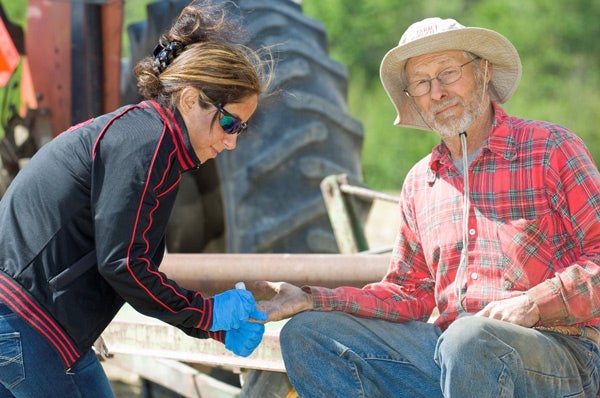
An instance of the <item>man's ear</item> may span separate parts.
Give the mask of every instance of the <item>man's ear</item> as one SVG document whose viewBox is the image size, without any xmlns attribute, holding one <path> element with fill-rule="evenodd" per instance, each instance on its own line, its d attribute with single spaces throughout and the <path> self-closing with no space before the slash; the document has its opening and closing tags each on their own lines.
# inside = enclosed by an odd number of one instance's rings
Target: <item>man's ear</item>
<svg viewBox="0 0 600 398">
<path fill-rule="evenodd" d="M 197 105 L 199 96 L 195 88 L 189 87 L 185 87 L 182 91 L 179 100 L 179 109 L 181 113 L 186 114 L 193 110 L 196 105 Z"/>
</svg>

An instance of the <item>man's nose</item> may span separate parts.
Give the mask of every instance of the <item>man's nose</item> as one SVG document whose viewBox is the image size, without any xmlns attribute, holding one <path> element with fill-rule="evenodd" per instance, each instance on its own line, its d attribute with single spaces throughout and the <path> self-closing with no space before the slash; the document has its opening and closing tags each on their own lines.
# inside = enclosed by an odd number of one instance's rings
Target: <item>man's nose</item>
<svg viewBox="0 0 600 398">
<path fill-rule="evenodd" d="M 442 83 L 436 78 L 435 78 L 430 81 L 431 87 L 430 92 L 431 98 L 435 100 L 439 100 L 443 98 L 446 94 L 446 91 Z"/>
</svg>

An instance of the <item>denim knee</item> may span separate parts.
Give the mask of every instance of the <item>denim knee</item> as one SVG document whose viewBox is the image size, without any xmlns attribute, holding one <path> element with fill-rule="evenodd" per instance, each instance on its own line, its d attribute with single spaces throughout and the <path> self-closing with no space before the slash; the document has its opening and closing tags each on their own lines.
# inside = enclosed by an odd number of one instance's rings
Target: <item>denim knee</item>
<svg viewBox="0 0 600 398">
<path fill-rule="evenodd" d="M 488 318 L 471 316 L 465 316 L 458 319 L 451 324 L 446 331 L 442 334 L 438 340 L 436 350 L 436 357 L 441 354 L 449 358 L 457 356 L 463 357 L 472 351 L 479 352 L 481 348 L 486 346 L 486 342 L 491 335 L 486 331 L 490 323 Z"/>
<path fill-rule="evenodd" d="M 319 325 L 326 321 L 322 319 L 326 314 L 318 312 L 309 311 L 309 312 L 300 313 L 294 316 L 286 322 L 282 329 L 281 329 L 279 337 L 282 350 L 286 350 L 290 346 L 290 342 L 298 343 L 298 339 L 303 339 L 306 335 L 306 331 L 319 329 Z"/>
</svg>

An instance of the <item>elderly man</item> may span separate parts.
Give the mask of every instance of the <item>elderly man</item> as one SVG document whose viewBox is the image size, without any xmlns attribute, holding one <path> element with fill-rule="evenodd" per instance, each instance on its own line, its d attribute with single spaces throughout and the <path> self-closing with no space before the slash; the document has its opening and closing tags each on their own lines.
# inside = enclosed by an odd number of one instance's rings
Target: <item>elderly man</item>
<svg viewBox="0 0 600 398">
<path fill-rule="evenodd" d="M 286 367 L 292 383 L 302 397 L 567 397 L 591 397 L 597 394 L 600 366 L 598 322 L 600 317 L 600 176 L 582 140 L 559 125 L 509 116 L 498 104 L 506 102 L 516 89 L 521 75 L 521 63 L 515 47 L 503 36 L 491 30 L 463 26 L 452 19 L 429 18 L 409 26 L 397 46 L 388 52 L 381 63 L 381 80 L 398 113 L 396 125 L 436 131 L 442 142 L 410 170 L 401 192 L 400 227 L 388 271 L 381 281 L 359 288 L 341 287 L 334 289 L 312 286 L 297 287 L 286 283 L 263 282 L 261 288 L 277 292 L 275 297 L 258 305 L 274 320 L 292 317 L 281 332 L 281 344 Z M 426 322 L 436 305 L 440 313 L 433 323 Z"/>
</svg>

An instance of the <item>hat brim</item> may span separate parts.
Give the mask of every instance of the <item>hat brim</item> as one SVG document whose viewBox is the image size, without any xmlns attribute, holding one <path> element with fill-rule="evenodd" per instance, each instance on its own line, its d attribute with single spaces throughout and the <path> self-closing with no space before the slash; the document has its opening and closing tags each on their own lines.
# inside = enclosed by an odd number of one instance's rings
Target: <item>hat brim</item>
<svg viewBox="0 0 600 398">
<path fill-rule="evenodd" d="M 422 119 L 411 100 L 403 91 L 405 82 L 404 76 L 406 62 L 410 58 L 426 54 L 449 50 L 461 50 L 470 52 L 490 62 L 493 66 L 492 77 L 490 83 L 490 96 L 493 101 L 500 103 L 506 102 L 512 95 L 516 89 L 521 78 L 522 70 L 520 58 L 516 49 L 505 37 L 494 31 L 482 28 L 467 27 L 459 29 L 433 34 L 393 48 L 383 58 L 380 69 L 380 78 L 387 93 L 395 107 L 398 115 L 394 124 L 407 127 L 428 130 L 432 130 Z"/>
</svg>

